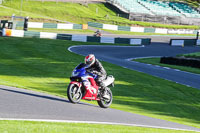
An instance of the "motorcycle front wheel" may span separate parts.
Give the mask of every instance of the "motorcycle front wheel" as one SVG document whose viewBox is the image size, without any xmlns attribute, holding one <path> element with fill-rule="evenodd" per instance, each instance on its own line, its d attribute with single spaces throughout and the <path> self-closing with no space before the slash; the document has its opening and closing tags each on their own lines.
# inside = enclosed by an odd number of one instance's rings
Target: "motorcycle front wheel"
<svg viewBox="0 0 200 133">
<path fill-rule="evenodd" d="M 106 90 L 106 94 L 110 97 L 109 99 L 101 98 L 99 98 L 101 99 L 97 101 L 98 105 L 102 108 L 108 108 L 112 103 L 112 92 L 109 88 Z"/>
<path fill-rule="evenodd" d="M 75 84 L 70 84 L 68 87 L 67 91 L 67 95 L 70 102 L 74 103 L 78 103 L 81 99 L 82 97 L 82 93 L 80 88 Z"/>
</svg>

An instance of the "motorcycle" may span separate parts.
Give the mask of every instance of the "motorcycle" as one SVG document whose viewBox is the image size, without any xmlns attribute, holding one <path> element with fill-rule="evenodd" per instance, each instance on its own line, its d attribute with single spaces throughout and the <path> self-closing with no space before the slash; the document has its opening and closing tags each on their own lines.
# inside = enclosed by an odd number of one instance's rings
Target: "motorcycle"
<svg viewBox="0 0 200 133">
<path fill-rule="evenodd" d="M 74 103 L 78 103 L 81 99 L 90 100 L 96 100 L 99 106 L 103 108 L 107 108 L 111 105 L 112 101 L 112 92 L 110 88 L 107 88 L 111 86 L 114 87 L 114 82 L 115 78 L 111 75 L 107 76 L 107 78 L 102 82 L 105 84 L 106 88 L 104 89 L 98 86 L 95 80 L 98 76 L 94 74 L 90 73 L 86 71 L 87 65 L 84 63 L 80 63 L 73 71 L 71 76 L 70 79 L 71 81 L 68 86 L 67 93 L 68 98 L 70 102 Z M 86 75 L 90 83 L 90 86 L 96 89 L 95 93 L 88 89 L 88 91 L 85 87 L 83 83 L 83 81 L 81 77 L 82 77 Z M 105 99 L 104 95 L 108 95 L 107 96 Z"/>
<path fill-rule="evenodd" d="M 95 32 L 93 36 L 96 37 L 101 37 L 101 33 L 99 32 Z"/>
</svg>

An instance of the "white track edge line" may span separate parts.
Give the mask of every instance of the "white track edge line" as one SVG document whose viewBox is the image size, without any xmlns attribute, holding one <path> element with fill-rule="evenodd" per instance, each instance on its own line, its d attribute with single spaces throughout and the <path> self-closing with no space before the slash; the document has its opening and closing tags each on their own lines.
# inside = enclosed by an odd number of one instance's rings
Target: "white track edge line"
<svg viewBox="0 0 200 133">
<path fill-rule="evenodd" d="M 143 63 L 135 61 L 133 61 L 131 60 L 138 59 L 151 58 L 158 58 L 163 56 L 147 56 L 145 57 L 137 57 L 125 59 L 127 61 L 135 62 L 139 63 L 144 64 L 155 66 L 159 66 L 160 65 L 155 65 L 151 64 Z M 167 68 L 168 69 L 174 70 L 177 71 L 181 71 L 182 72 L 191 74 L 199 76 L 200 74 L 198 74 L 194 73 L 181 70 L 173 68 Z M 166 69 L 166 67 L 160 66 L 161 68 L 165 68 Z"/>
<path fill-rule="evenodd" d="M 150 126 L 146 125 L 134 124 L 118 123 L 110 122 L 105 122 L 89 121 L 82 121 L 66 120 L 58 120 L 42 119 L 24 119 L 8 118 L 0 118 L 0 121 L 6 120 L 11 121 L 27 121 L 42 122 L 49 122 L 64 123 L 79 123 L 94 124 L 100 124 L 113 125 L 117 125 L 132 126 L 139 127 L 154 128 L 162 129 L 173 130 L 189 131 L 191 131 L 200 132 L 200 131 L 194 130 L 185 129 L 175 128 L 164 127 L 156 126 Z"/>
<path fill-rule="evenodd" d="M 123 46 L 115 45 L 117 46 L 113 45 L 78 45 L 76 46 L 70 46 L 68 49 L 69 51 L 74 53 L 71 49 L 71 48 L 78 47 L 92 47 L 90 46 L 95 47 L 93 46 L 98 47 L 105 47 L 103 46 L 110 47 L 130 47 L 135 48 L 133 47 L 137 48 L 140 47 L 141 48 L 145 47 L 145 45 L 131 46 Z"/>
</svg>

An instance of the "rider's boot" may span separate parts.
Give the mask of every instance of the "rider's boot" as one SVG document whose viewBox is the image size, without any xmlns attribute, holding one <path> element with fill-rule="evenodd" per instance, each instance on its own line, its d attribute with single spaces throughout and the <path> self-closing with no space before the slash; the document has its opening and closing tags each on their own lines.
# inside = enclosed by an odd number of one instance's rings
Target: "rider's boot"
<svg viewBox="0 0 200 133">
<path fill-rule="evenodd" d="M 102 87 L 103 90 L 102 97 L 106 99 L 110 99 L 110 97 L 107 93 L 107 87 Z"/>
<path fill-rule="evenodd" d="M 107 88 L 103 82 L 101 81 L 102 82 L 98 82 L 98 84 L 102 90 L 102 94 L 101 92 L 103 98 L 108 99 L 110 99 L 110 97 L 107 93 Z"/>
</svg>

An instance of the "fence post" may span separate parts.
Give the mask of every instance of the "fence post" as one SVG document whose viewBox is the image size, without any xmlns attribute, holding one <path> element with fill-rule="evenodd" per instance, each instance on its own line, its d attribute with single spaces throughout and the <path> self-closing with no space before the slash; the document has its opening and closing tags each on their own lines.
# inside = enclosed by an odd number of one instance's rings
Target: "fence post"
<svg viewBox="0 0 200 133">
<path fill-rule="evenodd" d="M 196 37 L 197 41 L 199 38 L 199 32 L 198 30 Z"/>
<path fill-rule="evenodd" d="M 15 14 L 12 14 L 11 22 L 12 21 L 13 22 L 15 18 Z"/>
<path fill-rule="evenodd" d="M 179 20 L 179 26 L 181 23 L 181 17 L 179 17 L 178 22 Z"/>
<path fill-rule="evenodd" d="M 164 16 L 164 24 L 166 24 L 166 20 L 167 20 L 166 16 Z"/>
<path fill-rule="evenodd" d="M 29 17 L 28 16 L 24 18 L 24 31 L 27 31 L 28 29 L 28 21 Z"/>
</svg>

